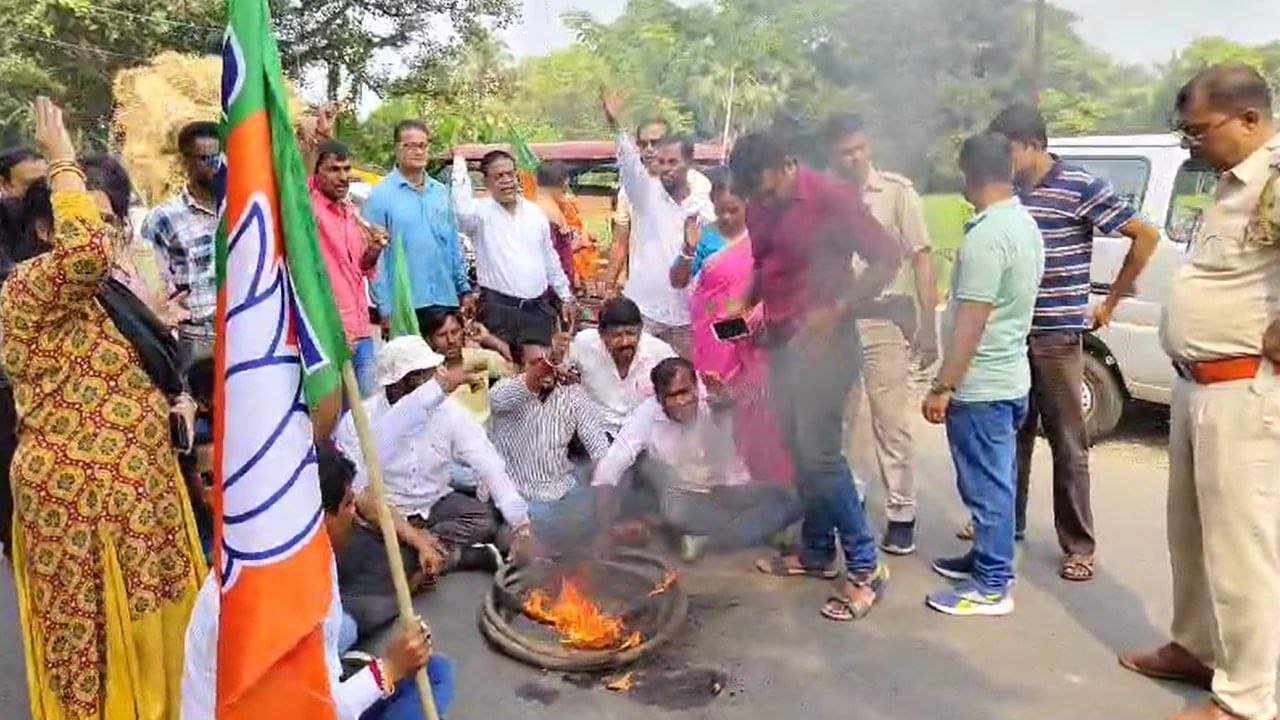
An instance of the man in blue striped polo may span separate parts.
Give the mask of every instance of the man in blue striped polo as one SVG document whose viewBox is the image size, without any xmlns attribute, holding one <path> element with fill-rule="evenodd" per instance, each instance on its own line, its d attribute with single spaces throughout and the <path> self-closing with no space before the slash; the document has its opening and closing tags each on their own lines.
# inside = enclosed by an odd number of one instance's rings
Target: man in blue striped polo
<svg viewBox="0 0 1280 720">
<path fill-rule="evenodd" d="M 1095 538 L 1090 499 L 1089 445 L 1082 404 L 1083 364 L 1083 333 L 1107 325 L 1119 300 L 1129 292 L 1154 251 L 1160 234 L 1126 199 L 1116 193 L 1108 181 L 1062 161 L 1049 152 L 1045 120 L 1035 107 L 1019 104 L 1002 111 L 989 128 L 1007 137 L 1012 145 L 1016 186 L 1022 203 L 1037 222 L 1045 246 L 1045 264 L 1028 343 L 1032 377 L 1029 411 L 1018 438 L 1018 484 L 1016 529 L 1020 537 L 1024 532 L 1032 456 L 1038 425 L 1043 424 L 1053 455 L 1055 524 L 1063 556 L 1059 574 L 1066 580 L 1087 581 L 1094 577 Z M 1115 233 L 1131 238 L 1131 246 L 1105 300 L 1089 311 L 1090 273 L 1094 236 Z"/>
</svg>

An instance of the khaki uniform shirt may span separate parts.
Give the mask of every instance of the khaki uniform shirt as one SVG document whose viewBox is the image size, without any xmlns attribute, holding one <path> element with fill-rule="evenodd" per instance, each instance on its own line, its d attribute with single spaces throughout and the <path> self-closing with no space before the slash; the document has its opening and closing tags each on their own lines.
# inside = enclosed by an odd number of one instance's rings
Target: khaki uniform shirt
<svg viewBox="0 0 1280 720">
<path fill-rule="evenodd" d="M 881 171 L 873 167 L 870 171 L 864 189 L 864 199 L 876 220 L 901 244 L 903 261 L 897 278 L 883 291 L 887 295 L 915 295 L 913 266 L 910 258 L 917 252 L 929 250 L 931 246 L 921 198 L 908 178 L 897 174 Z M 855 267 L 860 271 L 864 266 L 859 258 L 855 256 Z"/>
<path fill-rule="evenodd" d="M 1270 322 L 1280 314 L 1280 209 L 1274 195 L 1280 188 L 1280 133 L 1219 179 L 1213 203 L 1206 208 L 1191 241 L 1186 259 L 1175 276 L 1161 323 L 1161 338 L 1165 351 L 1175 360 L 1190 362 L 1261 355 L 1263 335 Z M 1263 192 L 1270 181 L 1269 200 L 1263 202 Z"/>
</svg>

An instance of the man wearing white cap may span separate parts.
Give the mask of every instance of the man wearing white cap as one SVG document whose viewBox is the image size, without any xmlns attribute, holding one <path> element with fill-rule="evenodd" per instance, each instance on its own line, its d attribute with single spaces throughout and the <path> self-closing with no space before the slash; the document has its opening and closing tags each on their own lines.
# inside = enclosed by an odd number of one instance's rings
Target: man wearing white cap
<svg viewBox="0 0 1280 720">
<path fill-rule="evenodd" d="M 416 527 L 427 532 L 440 547 L 445 571 L 456 565 L 463 550 L 493 539 L 498 524 L 485 500 L 491 496 L 511 533 L 512 551 L 519 555 L 527 546 L 531 534 L 527 506 L 506 471 L 504 463 L 481 426 L 452 397 L 441 400 L 435 392 L 414 392 L 436 377 L 445 360 L 418 335 L 397 337 L 385 346 L 377 358 L 376 384 L 383 389 L 364 401 L 386 484 L 387 502 Z M 353 421 L 348 413 L 334 434 L 337 447 L 358 466 L 353 489 L 360 494 L 369 483 Z M 480 499 L 450 488 L 449 467 L 455 461 L 475 469 Z"/>
</svg>

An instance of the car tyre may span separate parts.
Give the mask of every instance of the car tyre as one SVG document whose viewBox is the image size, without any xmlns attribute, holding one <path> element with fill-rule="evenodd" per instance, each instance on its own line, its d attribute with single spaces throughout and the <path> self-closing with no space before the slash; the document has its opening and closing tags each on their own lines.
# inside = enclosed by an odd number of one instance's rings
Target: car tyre
<svg viewBox="0 0 1280 720">
<path fill-rule="evenodd" d="M 1123 413 L 1125 401 L 1125 392 L 1117 376 L 1104 360 L 1086 351 L 1084 358 L 1084 372 L 1082 394 L 1082 401 L 1085 413 L 1085 423 L 1091 444 L 1113 433 L 1119 424 Z"/>
</svg>

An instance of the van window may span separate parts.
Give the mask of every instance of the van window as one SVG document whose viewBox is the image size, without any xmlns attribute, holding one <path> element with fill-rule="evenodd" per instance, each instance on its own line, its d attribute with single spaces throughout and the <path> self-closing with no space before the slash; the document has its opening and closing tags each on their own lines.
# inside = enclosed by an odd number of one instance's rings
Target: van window
<svg viewBox="0 0 1280 720">
<path fill-rule="evenodd" d="M 1191 240 L 1200 223 L 1203 211 L 1212 201 L 1217 181 L 1217 174 L 1212 168 L 1196 160 L 1187 160 L 1179 170 L 1176 178 L 1168 216 L 1166 220 L 1166 231 L 1170 239 L 1176 242 L 1187 243 Z"/>
<path fill-rule="evenodd" d="M 1141 211 L 1147 190 L 1150 173 L 1150 165 L 1147 159 L 1142 157 L 1089 156 L 1071 156 L 1063 159 L 1068 163 L 1078 166 L 1095 176 L 1107 180 L 1112 186 L 1117 195 L 1133 206 Z M 1111 235 L 1118 236 L 1118 232 Z"/>
</svg>

